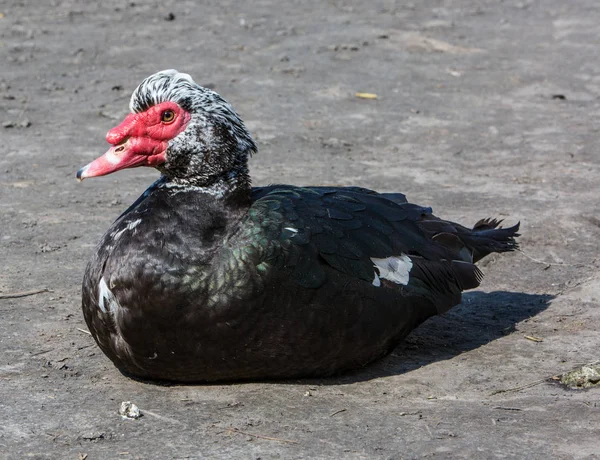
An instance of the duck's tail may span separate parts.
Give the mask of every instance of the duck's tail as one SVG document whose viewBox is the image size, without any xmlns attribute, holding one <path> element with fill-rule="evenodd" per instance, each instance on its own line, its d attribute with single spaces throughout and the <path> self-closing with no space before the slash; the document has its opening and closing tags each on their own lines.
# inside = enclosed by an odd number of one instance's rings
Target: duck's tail
<svg viewBox="0 0 600 460">
<path fill-rule="evenodd" d="M 412 288 L 426 297 L 433 293 L 434 297 L 429 297 L 438 314 L 443 313 L 461 301 L 461 291 L 478 287 L 483 277 L 482 273 L 474 263 L 493 252 L 508 252 L 519 248 L 515 238 L 519 236 L 518 232 L 520 223 L 508 228 L 500 228 L 501 220 L 489 218 L 478 221 L 472 229 L 447 221 L 432 217 L 419 222 L 421 228 L 432 234 L 432 240 L 448 250 L 451 256 L 450 265 L 447 260 L 434 261 L 412 257 L 413 267 L 411 272 Z"/>
<path fill-rule="evenodd" d="M 452 260 L 458 260 L 471 263 L 475 263 L 491 253 L 512 251 L 518 248 L 518 244 L 515 238 L 520 236 L 518 232 L 520 223 L 508 228 L 501 228 L 502 220 L 488 218 L 478 221 L 471 230 L 459 224 L 440 219 L 430 214 L 416 224 L 430 236 L 433 241 L 452 251 L 453 255 Z"/>
<path fill-rule="evenodd" d="M 520 226 L 520 222 L 511 227 L 505 228 L 500 227 L 502 220 L 488 218 L 477 221 L 469 235 L 460 235 L 461 239 L 465 242 L 466 246 L 471 248 L 472 252 L 473 262 L 477 262 L 489 254 L 495 252 L 507 252 L 512 251 L 518 248 L 518 244 L 515 238 L 521 235 L 518 232 Z"/>
</svg>

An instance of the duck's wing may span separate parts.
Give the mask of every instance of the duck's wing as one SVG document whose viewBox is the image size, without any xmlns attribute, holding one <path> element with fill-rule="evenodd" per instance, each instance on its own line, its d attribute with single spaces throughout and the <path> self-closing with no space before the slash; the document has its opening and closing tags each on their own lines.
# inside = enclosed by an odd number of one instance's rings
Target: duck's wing
<svg viewBox="0 0 600 460">
<path fill-rule="evenodd" d="M 259 264 L 266 264 L 288 273 L 292 281 L 305 288 L 314 289 L 321 288 L 328 282 L 326 266 L 351 278 L 365 281 L 365 288 L 395 289 L 406 295 L 415 295 L 429 298 L 442 313 L 460 301 L 461 291 L 479 286 L 483 274 L 472 263 L 471 251 L 458 236 L 436 237 L 423 229 L 421 223 L 433 218 L 431 209 L 407 203 L 400 194 L 392 194 L 394 198 L 362 188 L 271 186 L 254 190 L 254 201 L 239 229 L 224 246 L 243 248 L 246 260 Z"/>
</svg>

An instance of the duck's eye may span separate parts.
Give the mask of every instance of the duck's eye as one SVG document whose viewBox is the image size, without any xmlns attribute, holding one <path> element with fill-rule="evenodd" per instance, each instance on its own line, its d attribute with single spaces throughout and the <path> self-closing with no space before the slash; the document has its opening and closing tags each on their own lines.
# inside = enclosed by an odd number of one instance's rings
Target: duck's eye
<svg viewBox="0 0 600 460">
<path fill-rule="evenodd" d="M 171 123 L 175 118 L 175 112 L 172 110 L 166 110 L 162 112 L 161 117 L 161 122 L 164 123 Z"/>
</svg>

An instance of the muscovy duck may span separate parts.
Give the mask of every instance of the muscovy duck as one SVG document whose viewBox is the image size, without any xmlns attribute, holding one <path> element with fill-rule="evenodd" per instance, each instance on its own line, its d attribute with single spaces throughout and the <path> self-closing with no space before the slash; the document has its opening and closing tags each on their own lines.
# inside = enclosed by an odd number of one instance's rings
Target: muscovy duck
<svg viewBox="0 0 600 460">
<path fill-rule="evenodd" d="M 132 94 L 129 116 L 106 135 L 111 147 L 106 153 L 77 172 L 77 179 L 100 176 L 130 167 L 153 166 L 163 175 L 113 223 L 101 240 L 84 276 L 82 305 L 86 323 L 100 348 L 122 372 L 140 378 L 176 381 L 204 381 L 327 376 L 360 367 L 390 352 L 410 331 L 432 315 L 443 313 L 460 302 L 462 290 L 478 287 L 483 276 L 474 263 L 492 252 L 513 251 L 519 225 L 502 229 L 496 219 L 479 220 L 472 229 L 433 216 L 431 209 L 408 203 L 401 193 L 388 194 L 357 187 L 304 187 L 281 185 L 251 188 L 247 164 L 249 155 L 257 151 L 254 141 L 231 105 L 215 92 L 197 85 L 188 74 L 166 69 L 145 79 Z"/>
</svg>

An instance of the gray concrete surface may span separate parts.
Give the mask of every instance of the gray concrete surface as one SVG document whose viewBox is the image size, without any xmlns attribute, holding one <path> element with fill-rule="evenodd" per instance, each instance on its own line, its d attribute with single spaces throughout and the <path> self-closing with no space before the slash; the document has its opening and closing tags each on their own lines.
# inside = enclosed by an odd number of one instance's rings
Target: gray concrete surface
<svg viewBox="0 0 600 460">
<path fill-rule="evenodd" d="M 0 5 L 0 311 L 0 458 L 161 458 L 597 458 L 600 453 L 600 389 L 567 390 L 548 378 L 600 358 L 599 191 L 600 4 L 595 0 L 431 0 L 410 2 L 310 1 L 101 2 L 4 0 Z M 158 175 L 150 169 L 132 170 L 78 184 L 74 172 L 107 149 L 103 135 L 126 114 L 129 95 L 143 77 L 171 66 L 191 74 L 201 83 L 217 90 L 236 107 L 256 137 L 260 150 L 251 163 L 255 183 L 349 184 L 406 193 L 412 201 L 433 207 L 437 215 L 469 224 L 491 215 L 522 222 L 522 253 L 491 257 L 481 265 L 486 277 L 481 289 L 466 295 L 463 304 L 446 315 L 428 321 L 389 357 L 357 373 L 323 380 L 184 386 L 159 386 L 133 381 L 121 375 L 93 344 L 80 313 L 80 284 L 85 265 L 104 229 Z M 139 420 L 122 420 L 116 411 L 129 399 L 146 414 Z M 9 294 L 43 289 L 52 291 L 10 299 Z M 355 92 L 377 93 L 375 101 L 356 98 Z"/>
</svg>

